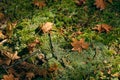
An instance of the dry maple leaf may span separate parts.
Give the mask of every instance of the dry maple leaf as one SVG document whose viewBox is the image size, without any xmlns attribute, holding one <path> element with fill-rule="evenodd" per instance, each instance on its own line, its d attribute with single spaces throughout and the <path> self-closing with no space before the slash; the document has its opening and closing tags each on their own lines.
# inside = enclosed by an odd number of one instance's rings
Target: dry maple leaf
<svg viewBox="0 0 120 80">
<path fill-rule="evenodd" d="M 16 50 L 16 52 L 14 54 L 9 52 L 4 52 L 3 54 L 9 59 L 5 60 L 5 64 L 9 65 L 11 61 L 13 61 L 20 58 L 17 54 L 18 54 Z"/>
<path fill-rule="evenodd" d="M 8 74 L 10 75 L 3 75 L 3 79 L 1 80 L 20 80 L 17 78 L 15 78 L 13 74 Z"/>
<path fill-rule="evenodd" d="M 32 72 L 27 72 L 26 75 L 27 80 L 33 80 L 31 79 L 35 77 L 35 74 Z"/>
<path fill-rule="evenodd" d="M 44 33 L 46 33 L 52 30 L 53 23 L 49 22 L 45 22 L 47 23 L 43 24 L 42 28 L 41 28 Z"/>
<path fill-rule="evenodd" d="M 85 3 L 85 0 L 75 0 L 75 3 L 79 6 L 80 6 Z"/>
<path fill-rule="evenodd" d="M 97 24 L 99 25 L 95 25 L 97 26 L 92 29 L 95 30 L 96 30 L 100 33 L 104 31 L 108 33 L 112 28 L 110 25 L 104 24 Z"/>
<path fill-rule="evenodd" d="M 70 44 L 73 46 L 72 50 L 80 52 L 83 50 L 81 49 L 88 49 L 89 44 L 85 43 L 84 39 L 82 37 L 79 41 L 75 39 L 72 40 L 74 41 Z"/>
<path fill-rule="evenodd" d="M 95 4 L 97 8 L 101 8 L 99 9 L 101 10 L 105 9 L 105 1 L 103 0 L 95 0 L 94 6 Z"/>
<path fill-rule="evenodd" d="M 43 1 L 34 0 L 33 4 L 38 7 L 40 8 L 44 8 L 42 7 L 46 6 L 45 2 Z"/>
</svg>

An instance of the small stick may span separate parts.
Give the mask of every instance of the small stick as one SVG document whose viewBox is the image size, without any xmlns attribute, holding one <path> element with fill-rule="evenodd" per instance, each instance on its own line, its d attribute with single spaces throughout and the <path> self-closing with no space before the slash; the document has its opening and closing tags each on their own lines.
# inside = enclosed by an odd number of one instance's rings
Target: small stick
<svg viewBox="0 0 120 80">
<path fill-rule="evenodd" d="M 52 42 L 50 33 L 48 33 L 49 41 L 50 46 L 52 55 L 56 60 L 57 58 L 54 54 L 54 52 Z"/>
</svg>

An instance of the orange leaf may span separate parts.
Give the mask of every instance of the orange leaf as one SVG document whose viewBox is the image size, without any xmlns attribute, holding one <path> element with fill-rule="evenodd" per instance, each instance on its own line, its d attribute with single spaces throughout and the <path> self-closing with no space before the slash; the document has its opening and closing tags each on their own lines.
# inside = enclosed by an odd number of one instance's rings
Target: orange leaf
<svg viewBox="0 0 120 80">
<path fill-rule="evenodd" d="M 95 25 L 97 26 L 92 29 L 95 30 L 96 30 L 100 33 L 104 31 L 107 32 L 108 32 L 113 28 L 109 25 L 105 24 L 97 24 L 99 25 Z"/>
<path fill-rule="evenodd" d="M 3 80 L 19 80 L 19 79 L 14 77 L 13 74 L 8 74 L 10 75 L 3 75 Z"/>
<path fill-rule="evenodd" d="M 6 37 L 0 29 L 0 39 L 2 39 L 6 38 Z"/>
<path fill-rule="evenodd" d="M 17 50 L 14 54 L 9 52 L 4 52 L 3 54 L 9 59 L 5 60 L 5 64 L 9 65 L 11 61 L 21 58 L 17 55 L 17 53 L 18 55 Z"/>
<path fill-rule="evenodd" d="M 28 72 L 26 74 L 26 78 L 29 80 L 33 80 L 31 79 L 35 77 L 35 74 L 32 72 Z"/>
<path fill-rule="evenodd" d="M 46 6 L 45 2 L 43 1 L 34 0 L 33 4 L 38 7 L 40 8 L 44 8 L 42 7 Z"/>
<path fill-rule="evenodd" d="M 53 23 L 49 22 L 45 22 L 47 23 L 43 24 L 42 28 L 41 28 L 44 33 L 46 33 L 52 30 Z"/>
<path fill-rule="evenodd" d="M 81 49 L 88 49 L 89 44 L 88 46 L 87 42 L 86 44 L 83 38 L 82 37 L 79 41 L 75 39 L 73 39 L 73 43 L 70 44 L 73 46 L 72 50 L 80 52 L 83 50 Z"/>
<path fill-rule="evenodd" d="M 101 10 L 105 9 L 105 1 L 103 0 L 95 0 L 94 6 L 95 4 L 97 8 L 101 8 L 99 9 Z"/>
<path fill-rule="evenodd" d="M 0 12 L 0 20 L 1 20 L 5 17 L 3 13 Z"/>
<path fill-rule="evenodd" d="M 34 51 L 34 47 L 35 48 L 37 44 L 40 44 L 40 41 L 36 38 L 33 42 L 28 44 L 28 46 L 27 46 L 30 53 Z"/>
</svg>

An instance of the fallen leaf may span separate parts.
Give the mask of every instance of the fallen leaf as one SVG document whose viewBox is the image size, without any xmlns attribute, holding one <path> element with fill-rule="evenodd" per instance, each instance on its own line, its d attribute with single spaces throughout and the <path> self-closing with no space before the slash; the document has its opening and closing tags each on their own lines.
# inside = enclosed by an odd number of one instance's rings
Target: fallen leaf
<svg viewBox="0 0 120 80">
<path fill-rule="evenodd" d="M 3 13 L 0 12 L 0 20 L 4 19 L 4 17 L 5 17 Z"/>
<path fill-rule="evenodd" d="M 3 80 L 20 80 L 17 78 L 15 78 L 13 74 L 9 74 L 7 75 L 3 75 Z"/>
<path fill-rule="evenodd" d="M 48 70 L 50 72 L 54 72 L 58 70 L 58 66 L 55 62 L 54 64 L 52 64 Z"/>
<path fill-rule="evenodd" d="M 84 39 L 82 37 L 79 41 L 73 38 L 72 40 L 74 41 L 70 44 L 73 46 L 72 50 L 80 52 L 83 50 L 81 49 L 88 49 L 89 44 L 85 43 Z"/>
<path fill-rule="evenodd" d="M 120 73 L 118 72 L 115 73 L 110 76 L 115 77 L 120 77 Z"/>
<path fill-rule="evenodd" d="M 113 1 L 112 0 L 108 0 L 108 2 L 113 3 Z"/>
<path fill-rule="evenodd" d="M 85 3 L 86 0 L 75 0 L 75 3 L 79 6 L 80 6 Z"/>
<path fill-rule="evenodd" d="M 44 8 L 42 7 L 46 6 L 45 2 L 43 1 L 34 0 L 33 4 L 38 7 L 40 8 Z"/>
<path fill-rule="evenodd" d="M 8 59 L 5 60 L 5 64 L 9 65 L 11 61 L 13 61 L 20 58 L 17 54 L 18 54 L 16 50 L 16 52 L 14 54 L 9 52 L 5 52 L 3 53 Z"/>
<path fill-rule="evenodd" d="M 33 42 L 28 44 L 28 46 L 27 46 L 30 53 L 34 51 L 34 47 L 35 48 L 37 44 L 40 44 L 40 42 L 37 37 Z"/>
<path fill-rule="evenodd" d="M 2 39 L 6 38 L 6 37 L 0 29 L 0 39 Z"/>
<path fill-rule="evenodd" d="M 28 72 L 26 74 L 26 78 L 29 80 L 33 80 L 31 79 L 35 77 L 35 74 L 32 72 Z"/>
<path fill-rule="evenodd" d="M 99 33 L 104 32 L 104 31 L 108 33 L 112 28 L 110 25 L 104 24 L 100 24 L 96 25 L 93 29 L 93 30 L 97 30 Z"/>
<path fill-rule="evenodd" d="M 105 1 L 103 0 L 95 0 L 94 6 L 95 4 L 97 8 L 101 8 L 99 9 L 101 10 L 105 9 Z"/>
<path fill-rule="evenodd" d="M 16 27 L 17 23 L 17 21 L 16 21 L 12 23 L 8 23 L 6 27 L 6 37 L 7 35 L 9 39 L 11 36 L 12 36 L 14 28 Z"/>
<path fill-rule="evenodd" d="M 79 31 L 72 33 L 71 37 L 75 37 L 79 35 L 83 34 L 83 32 Z"/>
<path fill-rule="evenodd" d="M 52 30 L 53 23 L 49 22 L 45 22 L 47 23 L 43 24 L 42 28 L 41 28 L 44 33 L 46 33 Z"/>
</svg>

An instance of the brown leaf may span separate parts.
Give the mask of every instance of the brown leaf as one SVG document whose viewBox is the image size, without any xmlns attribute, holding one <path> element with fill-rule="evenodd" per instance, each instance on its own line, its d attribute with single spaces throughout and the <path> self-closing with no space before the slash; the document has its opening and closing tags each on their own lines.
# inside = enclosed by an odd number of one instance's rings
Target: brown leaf
<svg viewBox="0 0 120 80">
<path fill-rule="evenodd" d="M 54 64 L 52 64 L 48 70 L 49 72 L 53 72 L 58 70 L 58 66 L 55 62 Z"/>
<path fill-rule="evenodd" d="M 120 73 L 118 72 L 115 73 L 110 76 L 115 77 L 120 77 Z"/>
<path fill-rule="evenodd" d="M 80 6 L 85 3 L 85 0 L 75 0 L 75 3 L 79 6 Z"/>
<path fill-rule="evenodd" d="M 0 39 L 2 39 L 6 38 L 6 37 L 0 29 Z"/>
<path fill-rule="evenodd" d="M 81 49 L 88 49 L 89 44 L 85 43 L 84 39 L 82 37 L 79 41 L 73 38 L 73 42 L 70 44 L 73 46 L 72 50 L 80 52 L 83 50 Z"/>
<path fill-rule="evenodd" d="M 35 77 L 35 74 L 32 72 L 28 72 L 26 74 L 26 78 L 29 80 L 33 80 L 31 79 Z"/>
<path fill-rule="evenodd" d="M 35 48 L 37 44 L 40 44 L 40 42 L 37 37 L 33 42 L 28 44 L 28 46 L 27 46 L 30 53 L 34 51 L 34 47 Z"/>
<path fill-rule="evenodd" d="M 45 7 L 46 5 L 44 1 L 42 1 L 34 0 L 33 4 L 38 7 L 41 8 Z"/>
<path fill-rule="evenodd" d="M 43 24 L 42 28 L 41 28 L 44 33 L 46 33 L 52 30 L 53 23 L 49 22 L 45 22 L 47 23 Z"/>
<path fill-rule="evenodd" d="M 95 25 L 97 26 L 92 29 L 95 30 L 96 30 L 100 33 L 106 31 L 104 32 L 108 32 L 113 28 L 109 25 L 105 24 L 97 24 L 99 25 Z"/>
<path fill-rule="evenodd" d="M 101 8 L 99 9 L 101 10 L 105 9 L 105 1 L 103 0 L 95 0 L 94 6 L 95 4 L 97 8 Z"/>
<path fill-rule="evenodd" d="M 15 78 L 13 74 L 9 74 L 7 75 L 3 75 L 3 80 L 20 80 L 17 78 Z"/>
<path fill-rule="evenodd" d="M 0 20 L 4 19 L 4 17 L 5 17 L 3 13 L 0 12 Z"/>
<path fill-rule="evenodd" d="M 9 52 L 4 52 L 3 54 L 8 58 L 5 60 L 5 64 L 9 65 L 11 61 L 13 61 L 20 58 L 17 54 L 18 54 L 16 50 L 16 52 L 14 54 Z"/>
<path fill-rule="evenodd" d="M 83 34 L 83 32 L 79 31 L 72 33 L 71 37 L 75 37 L 79 35 Z"/>
<path fill-rule="evenodd" d="M 17 21 L 16 21 L 12 23 L 8 23 L 6 27 L 6 37 L 7 35 L 9 39 L 11 36 L 12 36 L 14 28 L 16 27 L 17 23 Z"/>
</svg>

